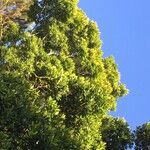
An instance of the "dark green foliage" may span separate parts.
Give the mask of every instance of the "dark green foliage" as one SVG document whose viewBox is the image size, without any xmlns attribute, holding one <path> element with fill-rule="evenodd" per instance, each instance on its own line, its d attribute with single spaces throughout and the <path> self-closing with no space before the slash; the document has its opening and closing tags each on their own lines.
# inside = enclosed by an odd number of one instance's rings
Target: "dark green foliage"
<svg viewBox="0 0 150 150">
<path fill-rule="evenodd" d="M 111 117 L 107 117 L 109 118 L 105 118 L 102 122 L 101 133 L 102 131 L 102 138 L 105 143 L 106 141 L 106 150 L 125 150 L 132 147 L 133 145 L 133 136 L 130 129 L 128 124 L 127 123 L 124 119 L 115 118 Z"/>
<path fill-rule="evenodd" d="M 6 133 L 1 131 L 0 134 L 0 145 L 1 149 L 5 150 L 6 148 L 6 150 L 11 148 L 11 141 L 10 136 Z"/>
<path fill-rule="evenodd" d="M 142 125 L 137 127 L 135 131 L 134 130 L 135 138 L 135 150 L 149 150 L 150 148 L 150 123 L 146 123 Z"/>
</svg>

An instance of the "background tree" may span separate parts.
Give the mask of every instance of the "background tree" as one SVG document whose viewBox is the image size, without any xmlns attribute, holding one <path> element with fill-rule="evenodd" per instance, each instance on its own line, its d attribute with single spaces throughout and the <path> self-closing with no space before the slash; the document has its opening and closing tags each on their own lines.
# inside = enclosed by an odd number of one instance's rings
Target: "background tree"
<svg viewBox="0 0 150 150">
<path fill-rule="evenodd" d="M 1 140 L 3 136 L 8 137 L 8 144 L 11 143 L 11 148 L 22 149 L 70 149 L 89 150 L 94 149 L 101 150 L 105 149 L 105 145 L 101 138 L 101 131 L 99 131 L 99 126 L 109 110 L 113 110 L 116 105 L 116 100 L 127 93 L 125 86 L 120 81 L 120 76 L 113 57 L 103 58 L 101 48 L 101 42 L 99 36 L 99 31 L 95 22 L 89 20 L 83 11 L 77 5 L 77 0 L 43 0 L 41 1 L 35 1 L 28 12 L 29 16 L 29 20 L 35 22 L 36 25 L 32 33 L 22 31 L 19 25 L 12 23 L 7 33 L 6 44 L 2 44 L 0 48 L 1 51 L 0 56 L 1 60 L 0 75 L 0 129 L 2 133 Z"/>
<path fill-rule="evenodd" d="M 24 23 L 27 18 L 26 16 L 26 12 L 31 4 L 32 0 L 1 0 L 0 3 L 0 40 L 1 40 L 3 36 L 4 36 L 6 31 L 8 30 L 9 26 L 11 23 L 11 21 L 13 21 L 21 23 L 21 20 L 23 21 L 22 23 Z"/>
<path fill-rule="evenodd" d="M 135 131 L 134 130 L 135 138 L 135 150 L 149 150 L 150 148 L 150 123 L 146 123 L 142 125 L 137 127 Z"/>
<path fill-rule="evenodd" d="M 102 129 L 101 127 L 102 133 L 102 138 L 103 140 L 106 144 L 106 150 L 125 150 L 129 148 L 132 148 L 133 144 L 133 135 L 129 126 L 125 120 L 121 118 L 108 117 L 106 118 L 102 121 Z"/>
</svg>

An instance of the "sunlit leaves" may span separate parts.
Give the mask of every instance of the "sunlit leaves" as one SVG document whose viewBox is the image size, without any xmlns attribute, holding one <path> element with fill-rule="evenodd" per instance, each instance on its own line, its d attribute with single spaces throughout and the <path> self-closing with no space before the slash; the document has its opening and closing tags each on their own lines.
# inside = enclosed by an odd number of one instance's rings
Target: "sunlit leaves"
<svg viewBox="0 0 150 150">
<path fill-rule="evenodd" d="M 105 145 L 101 138 L 101 134 L 99 128 L 102 120 L 110 110 L 114 109 L 116 104 L 116 100 L 127 93 L 125 86 L 120 81 L 120 76 L 115 62 L 112 57 L 104 58 L 102 56 L 100 34 L 97 26 L 95 22 L 89 20 L 85 14 L 77 5 L 77 0 L 44 0 L 40 1 L 34 1 L 34 4 L 30 7 L 28 20 L 35 22 L 35 28 L 30 32 L 24 32 L 20 26 L 14 23 L 10 27 L 7 31 L 0 48 L 1 52 L 1 74 L 0 78 L 1 82 L 0 87 L 2 108 L 4 111 L 3 117 L 7 118 L 11 117 L 7 123 L 7 119 L 1 118 L 2 124 L 1 128 L 4 132 L 6 127 L 8 133 L 16 141 L 11 145 L 20 147 L 18 148 L 37 149 L 71 149 L 90 150 L 92 149 L 103 150 Z"/>
</svg>

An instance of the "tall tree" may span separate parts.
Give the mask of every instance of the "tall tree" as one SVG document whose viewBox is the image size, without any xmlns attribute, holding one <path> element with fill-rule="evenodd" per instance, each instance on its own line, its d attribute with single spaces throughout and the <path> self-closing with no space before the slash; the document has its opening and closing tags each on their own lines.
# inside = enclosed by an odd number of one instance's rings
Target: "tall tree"
<svg viewBox="0 0 150 150">
<path fill-rule="evenodd" d="M 142 125 L 137 127 L 134 133 L 135 133 L 135 150 L 149 150 L 150 148 L 150 123 L 146 123 Z"/>
<path fill-rule="evenodd" d="M 116 100 L 127 93 L 125 86 L 120 81 L 120 76 L 113 57 L 102 58 L 101 43 L 99 36 L 99 31 L 96 23 L 88 19 L 84 12 L 77 6 L 77 0 L 43 0 L 41 1 L 34 1 L 34 4 L 30 7 L 29 14 L 30 20 L 36 22 L 36 26 L 33 33 L 26 32 L 22 32 L 17 24 L 11 24 L 11 28 L 8 32 L 8 43 L 0 47 L 1 51 L 0 55 L 1 59 L 0 78 L 0 100 L 1 104 L 0 115 L 0 128 L 2 132 L 2 137 L 5 136 L 11 144 L 11 148 L 30 149 L 72 149 L 89 150 L 94 149 L 101 150 L 105 149 L 105 145 L 101 138 L 101 134 L 99 134 L 99 126 L 109 110 L 113 110 L 116 105 Z"/>
<path fill-rule="evenodd" d="M 106 150 L 125 150 L 129 148 L 132 148 L 133 144 L 133 135 L 130 128 L 128 124 L 124 119 L 120 118 L 106 117 L 108 118 L 105 118 L 102 122 L 102 129 L 101 127 L 102 137 L 103 140 L 106 144 Z"/>
</svg>

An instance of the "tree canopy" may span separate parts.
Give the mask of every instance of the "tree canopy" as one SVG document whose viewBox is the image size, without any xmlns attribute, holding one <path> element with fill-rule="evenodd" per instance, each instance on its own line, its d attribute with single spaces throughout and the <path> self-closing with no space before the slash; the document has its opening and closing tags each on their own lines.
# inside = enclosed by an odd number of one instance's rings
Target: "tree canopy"
<svg viewBox="0 0 150 150">
<path fill-rule="evenodd" d="M 4 35 L 5 37 L 5 31 L 6 33 L 8 29 L 10 24 L 11 24 L 11 21 L 19 22 L 19 19 L 23 19 L 27 18 L 24 16 L 26 16 L 26 12 L 31 4 L 32 0 L 1 0 L 0 3 L 0 39 L 1 41 Z"/>
<path fill-rule="evenodd" d="M 140 126 L 138 126 L 134 132 L 135 136 L 135 150 L 149 150 L 150 148 L 150 123 L 148 123 L 150 122 L 146 123 Z"/>
<path fill-rule="evenodd" d="M 64 150 L 69 149 L 89 150 L 93 149 L 100 150 L 105 150 L 105 143 L 102 139 L 101 128 L 102 121 L 110 110 L 114 110 L 118 99 L 128 93 L 125 85 L 120 82 L 120 76 L 114 58 L 110 57 L 104 58 L 103 53 L 101 49 L 102 43 L 100 39 L 100 34 L 96 23 L 90 20 L 82 10 L 77 6 L 78 0 L 44 0 L 40 1 L 34 1 L 27 12 L 29 21 L 35 22 L 35 29 L 31 32 L 24 31 L 20 25 L 12 19 L 9 30 L 5 31 L 5 36 L 0 46 L 0 132 L 0 140 L 3 141 L 0 146 L 4 149 L 46 149 Z"/>
<path fill-rule="evenodd" d="M 103 140 L 106 144 L 106 150 L 125 150 L 131 148 L 132 148 L 133 144 L 133 135 L 131 130 L 127 122 L 122 118 L 106 117 L 108 118 L 105 118 L 102 122 L 102 128 L 101 130 L 102 134 L 102 138 Z"/>
</svg>

